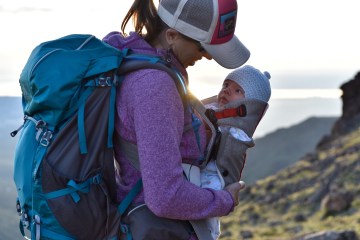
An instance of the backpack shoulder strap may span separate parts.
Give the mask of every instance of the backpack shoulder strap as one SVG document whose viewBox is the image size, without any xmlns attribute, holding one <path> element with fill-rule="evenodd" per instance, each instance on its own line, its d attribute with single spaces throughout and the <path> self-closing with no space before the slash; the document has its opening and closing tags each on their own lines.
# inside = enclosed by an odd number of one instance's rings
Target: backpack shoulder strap
<svg viewBox="0 0 360 240">
<path fill-rule="evenodd" d="M 171 67 L 167 65 L 164 61 L 157 57 L 144 55 L 138 55 L 135 54 L 126 56 L 126 60 L 122 63 L 120 68 L 118 69 L 117 74 L 120 76 L 133 71 L 141 69 L 157 69 L 168 73 L 175 83 L 179 92 L 182 97 L 183 101 L 185 101 L 187 93 L 188 93 L 186 84 L 185 80 L 179 71 L 175 67 Z"/>
<path fill-rule="evenodd" d="M 139 158 L 138 153 L 137 145 L 134 144 L 126 140 L 121 137 L 118 138 L 118 142 L 120 145 L 120 149 L 121 151 L 126 157 L 130 162 L 132 166 L 138 170 L 140 170 Z"/>
</svg>

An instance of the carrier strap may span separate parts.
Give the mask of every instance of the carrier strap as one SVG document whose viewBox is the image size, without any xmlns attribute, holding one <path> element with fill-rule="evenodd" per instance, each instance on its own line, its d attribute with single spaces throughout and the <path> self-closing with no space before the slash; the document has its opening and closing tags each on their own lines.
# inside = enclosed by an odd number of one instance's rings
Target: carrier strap
<svg viewBox="0 0 360 240">
<path fill-rule="evenodd" d="M 217 132 L 214 125 L 213 124 L 209 118 L 206 113 L 206 109 L 203 103 L 190 93 L 188 95 L 189 102 L 194 111 L 198 113 L 210 129 L 212 133 L 206 148 L 204 156 L 204 160 L 201 166 L 205 166 L 211 157 L 212 149 L 215 143 L 215 137 Z M 187 130 L 190 128 L 186 126 Z"/>
<path fill-rule="evenodd" d="M 243 104 L 238 107 L 234 108 L 225 109 L 222 111 L 216 112 L 214 113 L 216 118 L 219 119 L 233 117 L 245 117 L 247 114 L 247 110 L 245 105 Z"/>
</svg>

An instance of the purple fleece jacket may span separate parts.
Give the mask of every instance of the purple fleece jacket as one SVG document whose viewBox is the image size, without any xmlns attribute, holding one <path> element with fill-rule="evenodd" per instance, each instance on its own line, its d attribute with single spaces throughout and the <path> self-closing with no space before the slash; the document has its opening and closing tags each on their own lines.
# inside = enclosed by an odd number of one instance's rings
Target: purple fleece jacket
<svg viewBox="0 0 360 240">
<path fill-rule="evenodd" d="M 205 130 L 203 124 L 200 128 L 201 144 L 201 149 L 198 148 L 194 131 L 188 131 L 183 134 L 184 125 L 192 121 L 189 113 L 184 113 L 184 108 L 180 96 L 172 79 L 168 74 L 162 71 L 151 69 L 144 69 L 127 74 L 125 80 L 117 92 L 117 99 L 116 134 L 120 134 L 122 138 L 138 145 L 140 171 L 136 170 L 122 154 L 118 146 L 115 146 L 115 156 L 121 168 L 117 177 L 118 187 L 118 200 L 121 201 L 141 176 L 143 181 L 143 190 L 135 200 L 136 203 L 145 202 L 151 211 L 158 216 L 175 219 L 188 220 L 194 220 L 227 215 L 232 211 L 234 202 L 230 193 L 224 190 L 203 189 L 187 181 L 184 177 L 181 165 L 182 161 L 189 162 L 197 160 L 204 150 L 206 142 Z M 117 48 L 131 48 L 135 52 L 156 55 L 166 57 L 166 51 L 153 48 L 135 32 L 125 38 L 115 31 L 105 36 L 104 41 Z M 172 54 L 171 61 L 186 77 L 186 71 Z"/>
</svg>

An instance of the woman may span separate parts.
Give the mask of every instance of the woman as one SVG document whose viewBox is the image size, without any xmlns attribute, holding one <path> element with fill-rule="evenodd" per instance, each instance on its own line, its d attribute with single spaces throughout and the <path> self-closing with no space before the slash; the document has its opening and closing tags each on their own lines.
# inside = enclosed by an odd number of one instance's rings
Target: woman
<svg viewBox="0 0 360 240">
<path fill-rule="evenodd" d="M 231 184 L 224 190 L 203 189 L 187 181 L 183 176 L 182 162 L 196 164 L 200 162 L 204 152 L 206 143 L 205 129 L 203 124 L 199 127 L 200 142 L 192 131 L 183 132 L 184 126 L 191 123 L 192 114 L 183 106 L 182 99 L 171 77 L 165 72 L 152 69 L 143 69 L 128 74 L 117 94 L 116 134 L 121 138 L 137 145 L 140 167 L 140 171 L 133 167 L 118 146 L 115 147 L 115 155 L 120 167 L 118 178 L 118 200 L 121 201 L 141 177 L 143 182 L 143 190 L 133 202 L 135 206 L 144 202 L 155 216 L 168 219 L 189 220 L 198 220 L 215 216 L 223 216 L 229 214 L 239 202 L 238 193 L 243 186 L 238 183 Z M 128 36 L 115 32 L 108 34 L 103 40 L 118 49 L 129 48 L 138 53 L 160 56 L 179 71 L 187 79 L 186 67 L 193 65 L 204 57 L 208 59 L 214 58 L 221 66 L 228 68 L 235 68 L 245 63 L 249 57 L 250 53 L 234 35 L 237 5 L 236 0 L 204 0 L 200 1 L 174 0 L 161 0 L 157 10 L 152 1 L 135 0 L 121 25 L 123 33 L 128 21 L 133 17 L 135 31 Z M 194 234 L 187 239 L 196 239 Z M 145 27 L 146 34 L 142 33 Z"/>
</svg>

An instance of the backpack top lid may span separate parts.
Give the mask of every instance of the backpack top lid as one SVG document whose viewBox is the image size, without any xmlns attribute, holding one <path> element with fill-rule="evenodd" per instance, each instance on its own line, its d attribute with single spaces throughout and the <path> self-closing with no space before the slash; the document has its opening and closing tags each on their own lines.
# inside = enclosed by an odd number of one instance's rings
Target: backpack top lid
<svg viewBox="0 0 360 240">
<path fill-rule="evenodd" d="M 75 102 L 76 104 L 79 91 L 83 79 L 103 73 L 118 68 L 123 58 L 124 53 L 91 35 L 83 35 L 73 34 L 51 41 L 42 43 L 33 50 L 20 76 L 20 83 L 23 99 L 23 110 L 25 115 L 34 116 L 35 114 L 49 125 L 54 126 L 58 123 L 63 120 L 64 114 Z"/>
</svg>

